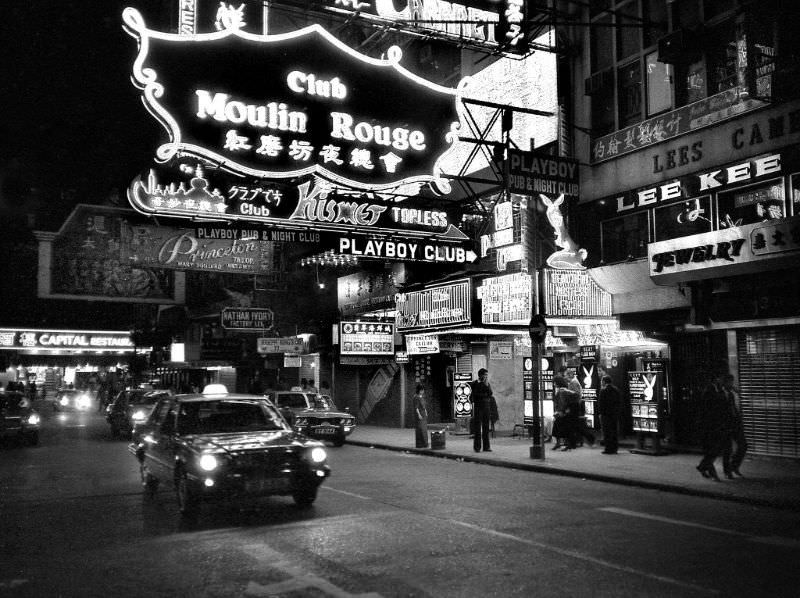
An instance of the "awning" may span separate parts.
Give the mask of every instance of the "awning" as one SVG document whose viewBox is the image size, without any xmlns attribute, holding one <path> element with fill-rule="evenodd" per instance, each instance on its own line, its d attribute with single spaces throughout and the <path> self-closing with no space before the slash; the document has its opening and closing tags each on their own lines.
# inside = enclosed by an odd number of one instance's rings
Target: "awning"
<svg viewBox="0 0 800 598">
<path fill-rule="evenodd" d="M 599 286 L 612 295 L 612 313 L 617 314 L 691 307 L 691 292 L 689 288 L 680 288 L 676 286 L 666 286 L 656 285 L 650 278 L 647 260 L 636 260 L 623 263 L 593 268 L 588 270 L 591 277 Z"/>
</svg>

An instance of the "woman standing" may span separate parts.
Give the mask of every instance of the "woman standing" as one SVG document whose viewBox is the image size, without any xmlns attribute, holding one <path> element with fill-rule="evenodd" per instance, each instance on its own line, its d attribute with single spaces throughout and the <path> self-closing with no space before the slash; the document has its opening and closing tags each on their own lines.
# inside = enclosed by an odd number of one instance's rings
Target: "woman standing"
<svg viewBox="0 0 800 598">
<path fill-rule="evenodd" d="M 428 442 L 427 421 L 428 415 L 424 396 L 425 392 L 424 388 L 422 384 L 417 384 L 413 402 L 414 406 L 414 411 L 416 434 L 416 448 L 428 448 Z"/>
</svg>

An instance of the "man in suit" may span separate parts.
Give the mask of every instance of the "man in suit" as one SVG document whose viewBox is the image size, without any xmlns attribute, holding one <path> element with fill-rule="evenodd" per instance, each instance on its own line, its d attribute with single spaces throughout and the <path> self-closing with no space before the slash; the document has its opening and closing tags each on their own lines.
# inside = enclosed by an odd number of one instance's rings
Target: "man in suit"
<svg viewBox="0 0 800 598">
<path fill-rule="evenodd" d="M 601 380 L 601 389 L 598 395 L 597 407 L 600 418 L 604 441 L 604 447 L 603 454 L 617 454 L 618 448 L 618 430 L 619 420 L 622 409 L 622 400 L 621 395 L 610 376 L 604 375 Z"/>
<path fill-rule="evenodd" d="M 491 452 L 490 441 L 491 405 L 493 397 L 493 393 L 490 385 L 488 381 L 488 372 L 485 368 L 481 368 L 478 372 L 478 380 L 472 382 L 473 417 L 475 422 L 473 449 L 478 453 L 482 450 L 486 452 Z"/>
</svg>

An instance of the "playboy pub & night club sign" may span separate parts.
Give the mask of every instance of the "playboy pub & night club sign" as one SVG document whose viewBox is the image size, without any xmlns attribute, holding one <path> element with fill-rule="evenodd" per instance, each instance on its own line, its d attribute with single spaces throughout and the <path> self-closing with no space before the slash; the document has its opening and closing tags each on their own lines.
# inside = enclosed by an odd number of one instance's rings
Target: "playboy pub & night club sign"
<svg viewBox="0 0 800 598">
<path fill-rule="evenodd" d="M 439 163 L 456 142 L 461 108 L 460 96 L 469 79 L 464 79 L 456 90 L 426 81 L 400 66 L 401 50 L 392 47 L 386 59 L 374 59 L 353 51 L 317 24 L 282 35 L 256 35 L 232 26 L 219 32 L 183 35 L 148 30 L 139 12 L 129 7 L 123 13 L 125 28 L 139 42 L 139 52 L 133 67 L 133 81 L 142 91 L 144 104 L 167 131 L 169 139 L 156 149 L 156 162 L 161 164 L 134 180 L 127 193 L 134 208 L 148 214 L 217 220 L 235 219 L 252 221 L 272 217 L 287 199 L 294 202 L 289 217 L 296 213 L 297 202 L 302 202 L 300 221 L 361 228 L 373 226 L 387 209 L 334 197 L 343 190 L 414 195 L 426 184 L 439 193 L 449 192 L 449 182 L 441 176 Z M 299 180 L 310 182 L 304 190 L 285 188 Z M 227 179 L 211 180 L 211 172 L 223 172 Z M 435 228 L 439 221 L 428 216 L 428 223 Z"/>
</svg>

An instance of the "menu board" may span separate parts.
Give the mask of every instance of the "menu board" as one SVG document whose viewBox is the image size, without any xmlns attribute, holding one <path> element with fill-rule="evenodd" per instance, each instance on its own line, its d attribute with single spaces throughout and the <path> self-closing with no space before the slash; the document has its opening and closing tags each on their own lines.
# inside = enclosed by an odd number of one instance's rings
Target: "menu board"
<svg viewBox="0 0 800 598">
<path fill-rule="evenodd" d="M 663 376 L 662 372 L 642 371 L 630 371 L 628 375 L 628 380 L 633 431 L 655 433 L 660 432 L 659 404 L 663 385 Z"/>
<path fill-rule="evenodd" d="M 340 322 L 340 339 L 341 355 L 394 355 L 394 324 L 373 322 Z"/>
</svg>

